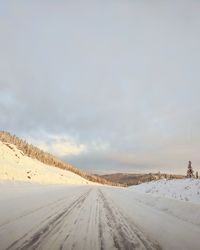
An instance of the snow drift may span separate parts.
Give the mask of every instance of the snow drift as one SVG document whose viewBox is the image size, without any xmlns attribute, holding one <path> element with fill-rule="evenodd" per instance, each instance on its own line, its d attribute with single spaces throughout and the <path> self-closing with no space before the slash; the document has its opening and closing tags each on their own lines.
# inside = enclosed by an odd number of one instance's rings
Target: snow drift
<svg viewBox="0 0 200 250">
<path fill-rule="evenodd" d="M 130 187 L 130 190 L 133 190 L 138 191 L 143 193 L 147 193 L 159 195 L 159 196 L 171 198 L 184 201 L 189 201 L 195 203 L 200 203 L 200 179 L 178 179 L 170 180 L 162 179 L 162 180 L 147 182 L 149 183 L 144 183 L 139 185 Z"/>
</svg>

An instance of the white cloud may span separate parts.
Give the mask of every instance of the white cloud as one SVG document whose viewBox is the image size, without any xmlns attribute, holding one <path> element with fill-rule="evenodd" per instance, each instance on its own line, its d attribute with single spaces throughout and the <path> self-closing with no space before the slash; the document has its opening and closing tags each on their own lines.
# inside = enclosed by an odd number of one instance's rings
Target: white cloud
<svg viewBox="0 0 200 250">
<path fill-rule="evenodd" d="M 100 140 L 94 141 L 90 143 L 85 144 L 80 142 L 78 138 L 70 136 L 53 134 L 49 135 L 45 133 L 40 133 L 39 137 L 34 135 L 27 137 L 29 142 L 43 150 L 61 158 L 71 156 L 77 156 L 81 154 L 84 154 L 94 152 L 104 152 L 110 148 L 109 144 Z"/>
<path fill-rule="evenodd" d="M 166 4 L 158 3 L 154 4 L 155 1 L 96 1 L 92 4 L 86 0 L 81 5 L 67 1 L 61 1 L 48 4 L 43 0 L 39 1 L 17 1 L 16 5 L 10 6 L 9 1 L 1 1 L 0 30 L 0 123 L 1 129 L 9 131 L 25 138 L 36 138 L 34 144 L 81 168 L 90 169 L 100 168 L 107 169 L 116 168 L 124 170 L 126 166 L 134 170 L 139 166 L 142 170 L 146 168 L 174 166 L 174 170 L 186 165 L 189 159 L 193 161 L 196 166 L 200 166 L 200 157 L 198 151 L 200 147 L 200 103 L 199 99 L 200 87 L 199 61 L 200 55 L 199 45 L 200 41 L 199 27 L 200 23 L 200 1 L 190 0 L 181 2 L 169 0 Z M 39 133 L 42 129 L 46 134 Z M 31 136 L 34 130 L 35 136 Z"/>
<path fill-rule="evenodd" d="M 43 150 L 51 153 L 56 156 L 60 157 L 69 156 L 76 156 L 83 153 L 87 151 L 87 145 L 84 144 L 79 142 L 79 141 L 74 138 L 66 136 L 52 135 L 48 136 L 48 135 L 43 136 L 42 140 L 37 138 L 31 137 L 28 138 L 28 142 L 29 140 L 30 142 L 38 147 Z"/>
<path fill-rule="evenodd" d="M 59 141 L 54 143 L 53 143 L 49 145 L 45 144 L 47 145 L 47 150 L 60 157 L 62 157 L 70 155 L 78 155 L 86 151 L 87 150 L 87 146 L 83 144 L 78 144 L 75 142 L 70 141 L 60 142 Z"/>
</svg>

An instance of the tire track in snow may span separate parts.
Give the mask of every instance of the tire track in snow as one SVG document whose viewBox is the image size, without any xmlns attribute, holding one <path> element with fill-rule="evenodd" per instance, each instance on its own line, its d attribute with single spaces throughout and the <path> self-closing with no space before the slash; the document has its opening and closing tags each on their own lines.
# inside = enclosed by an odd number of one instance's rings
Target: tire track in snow
<svg viewBox="0 0 200 250">
<path fill-rule="evenodd" d="M 33 249 L 37 249 L 41 243 L 47 239 L 52 234 L 62 226 L 62 222 L 65 221 L 66 217 L 69 216 L 72 211 L 77 207 L 81 208 L 80 204 L 81 205 L 87 197 L 91 190 L 90 190 L 85 193 L 79 197 L 66 208 L 66 206 L 61 212 L 55 211 L 54 215 L 50 215 L 46 220 L 45 218 L 46 224 L 42 223 L 40 224 L 45 224 L 37 231 L 33 232 L 31 237 L 28 240 L 27 237 L 30 233 L 30 232 L 27 233 L 14 242 L 9 246 L 5 249 L 8 250 L 14 250 L 18 249 L 22 250 Z"/>
<path fill-rule="evenodd" d="M 34 249 L 49 250 L 126 250 L 138 249 L 139 250 L 159 250 L 161 249 L 158 244 L 149 239 L 116 205 L 107 195 L 103 188 L 99 187 L 93 187 L 77 197 L 77 198 L 67 206 L 63 203 L 62 205 L 57 207 L 52 206 L 52 210 L 50 214 L 47 215 L 43 221 L 38 221 L 37 227 L 33 228 L 6 248 L 8 250 L 32 250 Z M 60 204 L 58 200 L 57 205 Z"/>
<path fill-rule="evenodd" d="M 98 193 L 102 206 L 100 217 L 99 229 L 99 233 L 101 240 L 101 250 L 110 249 L 111 247 L 108 248 L 108 241 L 113 240 L 113 249 L 124 250 L 140 249 L 143 250 L 160 250 L 161 248 L 157 243 L 152 241 L 146 236 L 144 234 L 130 219 L 126 217 L 118 207 L 113 203 L 111 199 L 106 197 L 102 190 L 99 189 Z M 111 237 L 105 236 L 105 228 L 107 228 L 106 234 L 110 234 Z M 102 225 L 103 215 L 105 220 L 104 225 Z"/>
<path fill-rule="evenodd" d="M 1 224 L 0 225 L 0 231 L 1 229 L 1 228 L 8 225 L 9 224 L 21 219 L 25 217 L 33 214 L 38 212 L 39 211 L 43 209 L 46 209 L 47 207 L 53 209 L 57 207 L 59 205 L 63 205 L 66 200 L 67 199 L 65 195 L 64 197 L 59 199 L 60 200 L 53 201 L 49 203 L 44 205 L 37 208 L 24 213 L 24 214 L 17 216 L 11 220 L 8 220 L 4 222 Z"/>
</svg>

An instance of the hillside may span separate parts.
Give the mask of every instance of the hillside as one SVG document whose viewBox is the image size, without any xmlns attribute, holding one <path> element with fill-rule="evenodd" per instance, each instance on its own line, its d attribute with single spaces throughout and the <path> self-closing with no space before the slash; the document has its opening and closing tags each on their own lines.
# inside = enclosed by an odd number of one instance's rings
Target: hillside
<svg viewBox="0 0 200 250">
<path fill-rule="evenodd" d="M 0 180 L 22 181 L 29 182 L 37 182 L 43 184 L 89 184 L 90 182 L 78 175 L 74 173 L 69 171 L 56 168 L 43 163 L 35 159 L 30 158 L 23 154 L 23 152 L 17 149 L 14 145 L 6 143 L 0 142 L 0 156 L 1 154 L 0 161 Z"/>
<path fill-rule="evenodd" d="M 128 188 L 131 190 L 140 192 L 145 193 L 158 195 L 164 197 L 171 198 L 184 201 L 188 201 L 196 203 L 200 203 L 200 179 L 190 179 L 174 180 L 170 180 L 162 179 L 164 180 L 152 181 L 148 183 L 145 183 L 135 186 Z"/>
<path fill-rule="evenodd" d="M 61 165 L 57 166 L 46 164 L 53 159 L 58 162 L 56 158 L 24 142 L 20 143 L 22 150 L 12 143 L 0 141 L 0 235 L 1 249 L 42 249 L 46 250 L 53 249 L 97 250 L 102 249 L 146 249 L 153 250 L 164 249 L 199 250 L 200 218 L 200 203 L 199 194 L 200 184 L 199 180 L 164 180 L 154 181 L 127 188 L 117 188 L 104 185 L 84 185 L 93 183 L 73 172 L 59 167 L 67 164 L 59 161 Z M 149 178 L 159 178 L 155 174 L 150 174 Z M 69 185 L 56 185 L 58 184 L 71 184 Z M 181 193 L 183 199 L 179 200 Z M 41 184 L 52 184 L 50 185 L 39 185 Z M 16 141 L 17 146 L 20 141 Z M 30 155 L 28 157 L 24 152 Z"/>
<path fill-rule="evenodd" d="M 165 178 L 168 179 L 181 179 L 185 177 L 180 175 L 175 175 L 163 173 L 152 173 L 142 174 L 124 173 L 113 173 L 115 174 L 100 175 L 100 177 L 102 177 L 107 180 L 115 183 L 119 183 L 119 184 L 128 186 L 135 185 L 142 183 Z"/>
<path fill-rule="evenodd" d="M 54 172 L 59 173 L 61 179 L 62 175 L 66 176 L 65 175 L 70 172 L 70 175 L 74 174 L 83 178 L 85 183 L 88 181 L 111 185 L 117 185 L 100 177 L 94 176 L 90 174 L 80 170 L 70 164 L 67 163 L 60 160 L 48 153 L 36 147 L 17 137 L 16 136 L 4 131 L 0 131 L 1 153 L 1 168 L 2 178 L 6 179 L 21 179 L 20 174 L 24 180 L 25 176 L 30 179 L 35 179 L 36 175 L 34 171 L 35 168 L 39 168 L 43 173 L 48 165 L 48 172 Z M 8 172 L 10 173 L 13 171 L 18 177 L 11 175 L 7 176 Z M 12 166 L 12 170 L 6 170 L 5 167 L 11 169 Z M 28 171 L 25 173 L 21 170 Z M 67 170 L 69 172 L 64 172 Z"/>
</svg>

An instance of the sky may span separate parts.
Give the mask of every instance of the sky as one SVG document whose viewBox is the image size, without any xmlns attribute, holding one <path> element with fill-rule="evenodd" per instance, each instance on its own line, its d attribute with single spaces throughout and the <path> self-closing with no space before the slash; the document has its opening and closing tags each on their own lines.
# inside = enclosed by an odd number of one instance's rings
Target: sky
<svg viewBox="0 0 200 250">
<path fill-rule="evenodd" d="M 25 139 L 29 142 L 84 170 L 101 173 L 114 172 L 164 172 L 185 174 L 188 161 L 192 161 L 194 169 L 200 171 L 200 14 L 200 0 L 169 0 L 165 1 L 151 0 L 87 0 L 83 1 L 51 0 L 18 1 L 0 0 L 0 129 L 5 130 Z"/>
</svg>

